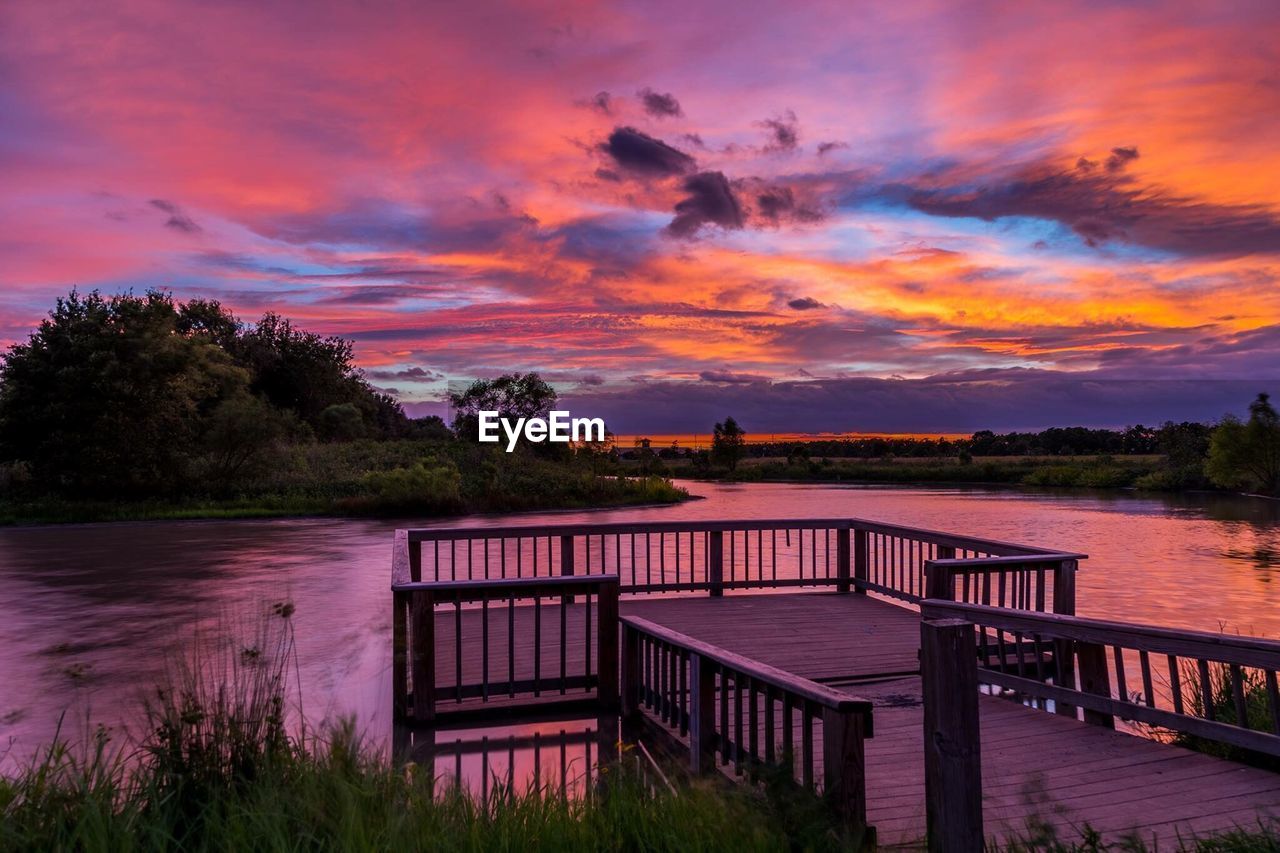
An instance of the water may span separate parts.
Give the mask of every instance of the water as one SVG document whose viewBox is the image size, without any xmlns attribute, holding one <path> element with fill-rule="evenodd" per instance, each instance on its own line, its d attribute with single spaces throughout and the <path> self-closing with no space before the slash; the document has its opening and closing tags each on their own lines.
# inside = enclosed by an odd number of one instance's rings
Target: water
<svg viewBox="0 0 1280 853">
<path fill-rule="evenodd" d="M 86 719 L 115 728 L 135 718 L 141 692 L 162 677 L 167 660 L 240 624 L 251 625 L 276 602 L 292 601 L 304 712 L 315 722 L 353 714 L 369 735 L 384 739 L 390 730 L 390 614 L 388 588 L 392 530 L 413 521 L 306 520 L 171 522 L 0 529 L 0 752 L 8 745 L 7 762 L 18 761 L 52 738 L 65 711 L 64 734 L 82 734 Z M 1078 611 L 1083 615 L 1276 637 L 1280 629 L 1280 502 L 1216 495 L 1138 496 L 1133 494 L 767 484 L 733 485 L 694 483 L 687 487 L 707 499 L 672 507 L 460 519 L 454 523 L 471 526 L 494 523 L 855 516 L 1089 553 L 1078 579 Z"/>
</svg>

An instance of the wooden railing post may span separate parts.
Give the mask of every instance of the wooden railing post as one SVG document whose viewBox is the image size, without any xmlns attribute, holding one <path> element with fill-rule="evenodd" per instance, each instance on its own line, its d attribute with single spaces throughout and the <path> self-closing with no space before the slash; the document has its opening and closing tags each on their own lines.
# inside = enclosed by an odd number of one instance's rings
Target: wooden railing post
<svg viewBox="0 0 1280 853">
<path fill-rule="evenodd" d="M 392 683 L 393 697 L 393 716 L 396 721 L 406 720 L 408 713 L 408 596 L 400 592 L 392 591 L 393 661 Z"/>
<path fill-rule="evenodd" d="M 860 711 L 842 711 L 831 708 L 823 708 L 823 729 L 824 795 L 829 805 L 845 826 L 851 829 L 865 829 L 867 824 L 864 738 L 868 733 L 868 719 Z M 864 843 L 864 849 L 872 845 Z"/>
<path fill-rule="evenodd" d="M 925 785 L 928 846 L 931 853 L 966 853 L 984 850 L 981 761 L 978 698 L 977 655 L 973 624 L 959 619 L 940 619 L 921 622 L 921 665 L 924 721 Z"/>
<path fill-rule="evenodd" d="M 851 587 L 851 530 L 847 527 L 836 529 L 837 539 L 837 591 L 843 593 L 849 592 Z"/>
<path fill-rule="evenodd" d="M 716 700 L 715 691 L 715 668 L 698 653 L 689 653 L 690 677 L 690 713 L 689 728 L 690 750 L 690 765 L 692 773 L 699 774 L 714 770 L 717 739 L 715 728 Z"/>
<path fill-rule="evenodd" d="M 723 531 L 710 531 L 707 553 L 707 574 L 711 597 L 719 597 L 723 595 Z"/>
<path fill-rule="evenodd" d="M 950 568 L 935 561 L 929 559 L 925 564 L 925 598 L 933 599 L 954 600 L 954 583 Z"/>
<path fill-rule="evenodd" d="M 1053 612 L 1058 615 L 1075 616 L 1075 585 L 1078 560 L 1062 560 L 1054 570 Z M 1053 642 L 1054 652 L 1055 679 L 1058 684 L 1070 688 L 1074 687 L 1076 682 L 1075 669 L 1075 658 L 1073 644 L 1070 640 L 1057 639 Z M 1075 719 L 1078 711 L 1075 706 L 1064 702 L 1056 702 L 1055 713 Z"/>
<path fill-rule="evenodd" d="M 1105 646 L 1099 643 L 1078 642 L 1074 643 L 1078 662 L 1078 672 L 1081 691 L 1109 698 L 1111 697 L 1110 680 Z M 1115 725 L 1114 716 L 1109 713 L 1097 711 L 1086 708 L 1083 713 L 1084 721 L 1090 724 L 1114 729 Z"/>
<path fill-rule="evenodd" d="M 413 717 L 416 722 L 429 723 L 435 720 L 435 643 L 434 636 L 435 618 L 433 597 L 429 591 L 417 590 L 411 593 L 411 630 L 413 690 L 412 695 Z"/>
<path fill-rule="evenodd" d="M 622 629 L 621 688 L 621 711 L 624 718 L 633 719 L 641 713 L 641 702 L 643 663 L 641 656 L 642 651 L 639 632 L 624 623 Z"/>
<path fill-rule="evenodd" d="M 607 709 L 617 708 L 619 699 L 619 608 L 619 585 L 617 581 L 600 585 L 597 597 L 598 636 L 597 647 L 597 693 L 600 705 Z"/>
<path fill-rule="evenodd" d="M 864 594 L 868 591 L 865 585 L 869 580 L 869 540 L 868 531 L 856 528 L 853 532 L 853 572 L 854 586 L 853 591 L 860 594 Z"/>
</svg>

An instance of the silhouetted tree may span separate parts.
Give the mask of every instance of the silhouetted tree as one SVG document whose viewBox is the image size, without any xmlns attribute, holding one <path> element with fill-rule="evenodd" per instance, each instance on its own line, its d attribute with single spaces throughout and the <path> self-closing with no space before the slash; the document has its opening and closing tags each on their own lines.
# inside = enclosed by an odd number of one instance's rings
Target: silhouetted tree
<svg viewBox="0 0 1280 853">
<path fill-rule="evenodd" d="M 1206 471 L 1213 482 L 1226 488 L 1240 488 L 1271 495 L 1280 494 L 1280 416 L 1270 403 L 1268 394 L 1260 394 L 1249 407 L 1250 415 L 1246 423 L 1231 415 L 1224 418 L 1212 434 Z"/>
<path fill-rule="evenodd" d="M 745 451 L 745 433 L 733 417 L 727 417 L 723 423 L 714 424 L 711 456 L 716 463 L 724 465 L 731 471 L 735 470 Z"/>
<path fill-rule="evenodd" d="M 473 381 L 465 390 L 450 393 L 450 400 L 454 409 L 453 430 L 458 437 L 474 440 L 478 437 L 478 412 L 483 411 L 497 411 L 500 417 L 516 419 L 547 415 L 554 406 L 558 397 L 557 392 L 536 373 L 523 374 L 506 374 L 493 379 Z"/>
</svg>

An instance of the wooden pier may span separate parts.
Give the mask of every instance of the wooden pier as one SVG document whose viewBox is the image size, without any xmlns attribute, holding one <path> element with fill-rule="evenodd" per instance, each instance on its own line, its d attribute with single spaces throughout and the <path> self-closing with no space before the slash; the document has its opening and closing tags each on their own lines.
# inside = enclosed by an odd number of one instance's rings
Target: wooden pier
<svg viewBox="0 0 1280 853">
<path fill-rule="evenodd" d="M 425 726 L 578 707 L 586 713 L 618 709 L 682 745 L 692 770 L 750 780 L 764 764 L 788 768 L 797 783 L 821 794 L 850 827 L 872 826 L 881 846 L 928 845 L 935 850 L 980 850 L 983 839 L 1025 836 L 1036 822 L 1074 839 L 1087 824 L 1112 840 L 1133 833 L 1164 848 L 1190 836 L 1280 818 L 1280 774 L 1167 743 L 1174 732 L 1276 761 L 1280 754 L 1280 643 L 1077 618 L 1074 579 L 1082 555 L 852 519 L 398 531 L 393 556 L 396 708 L 399 718 Z"/>
</svg>

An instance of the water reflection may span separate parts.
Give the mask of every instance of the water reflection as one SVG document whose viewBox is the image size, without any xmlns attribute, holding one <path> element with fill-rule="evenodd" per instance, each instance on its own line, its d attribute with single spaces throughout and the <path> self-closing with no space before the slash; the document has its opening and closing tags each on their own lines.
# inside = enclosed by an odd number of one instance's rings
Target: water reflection
<svg viewBox="0 0 1280 853">
<path fill-rule="evenodd" d="M 0 745 L 15 740 L 4 757 L 14 761 L 52 738 L 61 714 L 118 727 L 135 720 L 139 692 L 160 680 L 171 657 L 191 652 L 196 636 L 214 636 L 222 626 L 251 623 L 280 600 L 293 602 L 303 713 L 316 724 L 351 715 L 367 735 L 385 739 L 390 729 L 390 611 L 388 591 L 391 530 L 422 521 L 297 519 L 270 521 L 174 522 L 0 529 Z M 1280 502 L 1210 494 L 1151 495 L 1000 489 L 884 488 L 772 484 L 728 485 L 694 483 L 690 490 L 707 498 L 675 507 L 503 517 L 473 517 L 447 522 L 475 526 L 494 523 L 858 516 L 1090 553 L 1077 580 L 1081 614 L 1204 629 L 1279 637 Z"/>
<path fill-rule="evenodd" d="M 616 714 L 591 718 L 553 717 L 520 723 L 458 728 L 439 727 L 424 729 L 395 726 L 393 752 L 432 777 L 438 792 L 457 785 L 487 800 L 494 793 L 521 794 L 533 788 L 554 791 L 576 799 L 598 784 L 604 768 L 612 767 L 620 758 L 620 720 Z"/>
</svg>

